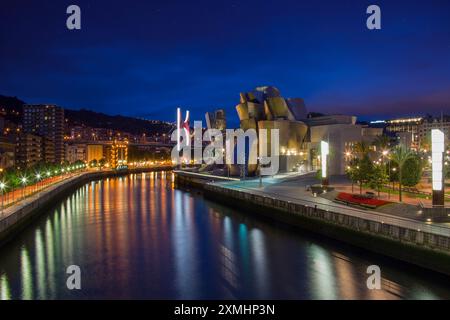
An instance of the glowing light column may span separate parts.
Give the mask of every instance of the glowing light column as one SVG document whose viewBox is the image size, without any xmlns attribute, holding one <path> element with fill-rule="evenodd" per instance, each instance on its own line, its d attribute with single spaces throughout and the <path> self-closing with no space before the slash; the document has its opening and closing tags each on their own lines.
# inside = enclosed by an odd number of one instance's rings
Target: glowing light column
<svg viewBox="0 0 450 320">
<path fill-rule="evenodd" d="M 432 187 L 433 191 L 432 202 L 433 206 L 444 206 L 444 186 L 443 167 L 443 163 L 445 147 L 445 139 L 444 134 L 441 130 L 437 129 L 433 129 L 431 132 L 432 142 Z"/>
<path fill-rule="evenodd" d="M 328 163 L 329 146 L 328 142 L 322 141 L 321 142 L 321 165 L 322 185 L 324 186 L 328 186 L 329 182 L 327 168 Z"/>
<path fill-rule="evenodd" d="M 184 130 L 185 136 L 184 134 L 183 140 L 185 145 L 189 147 L 190 145 L 190 133 L 189 114 L 189 110 L 186 111 L 186 117 L 184 121 L 182 120 L 181 115 L 181 109 L 177 107 L 177 149 L 178 153 L 183 149 L 181 143 L 182 133 L 181 135 L 181 130 Z M 177 161 L 181 169 L 182 163 L 184 161 L 179 161 L 181 159 L 177 158 L 179 160 Z M 190 161 L 191 156 L 189 154 L 188 160 L 185 161 Z M 179 154 L 176 156 L 179 157 Z"/>
<path fill-rule="evenodd" d="M 184 130 L 186 137 L 186 145 L 189 146 L 190 144 L 190 137 L 189 110 L 186 111 L 186 117 L 184 121 L 182 121 L 181 116 L 181 109 L 177 107 L 177 137 L 178 151 L 181 151 L 181 145 L 180 147 L 181 137 L 181 130 Z"/>
</svg>

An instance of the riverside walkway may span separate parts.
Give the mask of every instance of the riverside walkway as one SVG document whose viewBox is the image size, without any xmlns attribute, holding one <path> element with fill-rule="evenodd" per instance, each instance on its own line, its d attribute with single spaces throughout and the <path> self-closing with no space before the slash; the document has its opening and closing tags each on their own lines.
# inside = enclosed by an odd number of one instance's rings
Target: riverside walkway
<svg viewBox="0 0 450 320">
<path fill-rule="evenodd" d="M 1 196 L 0 203 L 2 209 L 6 208 L 29 197 L 29 196 L 37 194 L 46 189 L 50 186 L 60 182 L 65 181 L 69 178 L 73 176 L 78 174 L 80 172 L 73 172 L 67 174 L 45 178 L 31 185 L 28 185 L 24 187 L 18 188 L 8 192 L 4 192 Z M 1 217 L 1 210 L 0 215 Z"/>
<path fill-rule="evenodd" d="M 403 217 L 392 214 L 384 213 L 371 210 L 367 210 L 350 207 L 336 203 L 323 197 L 314 197 L 310 192 L 306 191 L 306 186 L 314 184 L 316 181 L 313 175 L 309 174 L 303 175 L 296 174 L 277 177 L 267 177 L 262 179 L 262 185 L 260 185 L 260 180 L 256 179 L 236 181 L 216 182 L 209 183 L 217 187 L 232 189 L 269 198 L 283 200 L 289 202 L 324 210 L 361 218 L 371 221 L 393 225 L 405 228 L 443 236 L 450 237 L 450 224 L 446 223 L 426 222 L 420 221 L 410 218 Z"/>
<path fill-rule="evenodd" d="M 69 175 L 58 177 L 56 177 L 44 185 L 40 186 L 35 185 L 27 186 L 25 190 L 19 189 L 11 192 L 4 195 L 4 206 L 0 212 L 0 222 L 13 214 L 22 208 L 34 202 L 38 199 L 45 195 L 50 194 L 56 189 L 62 185 L 77 179 L 84 175 L 89 174 L 89 172 L 81 172 L 77 173 L 73 173 Z"/>
</svg>

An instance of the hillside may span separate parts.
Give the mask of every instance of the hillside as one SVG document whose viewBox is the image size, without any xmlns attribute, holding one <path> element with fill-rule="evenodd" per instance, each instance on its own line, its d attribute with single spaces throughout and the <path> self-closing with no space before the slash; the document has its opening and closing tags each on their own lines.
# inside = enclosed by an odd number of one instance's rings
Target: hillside
<svg viewBox="0 0 450 320">
<path fill-rule="evenodd" d="M 65 116 L 70 126 L 81 125 L 97 128 L 104 128 L 117 130 L 127 132 L 134 134 L 140 134 L 144 133 L 150 135 L 156 132 L 170 132 L 174 126 L 165 122 L 157 121 L 153 121 L 118 115 L 109 115 L 85 109 L 75 110 L 65 109 Z M 19 123 L 22 119 L 23 105 L 27 103 L 15 97 L 11 97 L 0 95 L 0 110 L 4 110 L 5 118 L 15 123 Z"/>
</svg>

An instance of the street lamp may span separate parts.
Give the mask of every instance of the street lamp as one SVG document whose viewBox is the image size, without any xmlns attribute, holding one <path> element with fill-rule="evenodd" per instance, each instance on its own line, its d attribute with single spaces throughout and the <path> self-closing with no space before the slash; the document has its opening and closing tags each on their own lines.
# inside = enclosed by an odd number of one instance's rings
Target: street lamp
<svg viewBox="0 0 450 320">
<path fill-rule="evenodd" d="M 395 184 L 394 180 L 392 181 L 393 187 L 393 191 L 395 191 Z M 393 170 L 391 171 L 396 172 L 396 168 L 395 167 L 391 169 Z"/>
<path fill-rule="evenodd" d="M 386 158 L 388 159 L 388 169 L 389 181 L 390 183 L 391 177 L 391 172 L 390 168 L 391 166 L 391 162 L 388 155 L 389 155 L 389 150 L 384 150 L 382 151 L 383 159 Z M 388 199 L 390 199 L 390 192 L 389 183 L 388 185 Z M 382 170 L 385 170 L 385 166 L 384 169 Z"/>
<path fill-rule="evenodd" d="M 2 215 L 3 215 L 4 205 L 4 189 L 6 188 L 6 184 L 2 181 L 1 183 L 0 181 L 0 186 L 1 200 L 2 198 L 1 204 L 2 202 L 1 211 Z"/>
<path fill-rule="evenodd" d="M 38 190 L 39 189 L 39 185 L 41 177 L 41 175 L 42 174 L 38 173 L 36 175 L 37 184 L 36 189 Z"/>
<path fill-rule="evenodd" d="M 22 191 L 23 198 L 25 198 L 25 187 L 27 182 L 27 178 L 26 177 L 22 177 L 21 180 L 23 186 Z"/>
<path fill-rule="evenodd" d="M 261 157 L 258 157 L 259 165 L 259 171 L 258 169 L 259 175 L 259 187 L 262 188 L 262 179 L 261 170 L 262 168 Z"/>
</svg>

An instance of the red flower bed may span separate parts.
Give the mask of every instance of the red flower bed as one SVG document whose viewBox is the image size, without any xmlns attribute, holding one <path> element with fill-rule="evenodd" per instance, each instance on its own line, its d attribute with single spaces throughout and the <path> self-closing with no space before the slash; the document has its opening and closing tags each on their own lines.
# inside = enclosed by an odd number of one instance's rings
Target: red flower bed
<svg viewBox="0 0 450 320">
<path fill-rule="evenodd" d="M 348 203 L 365 206 L 367 207 L 376 208 L 390 203 L 392 202 L 376 199 L 370 198 L 359 195 L 355 195 L 347 193 L 341 192 L 340 192 L 336 198 L 336 200 Z"/>
</svg>

